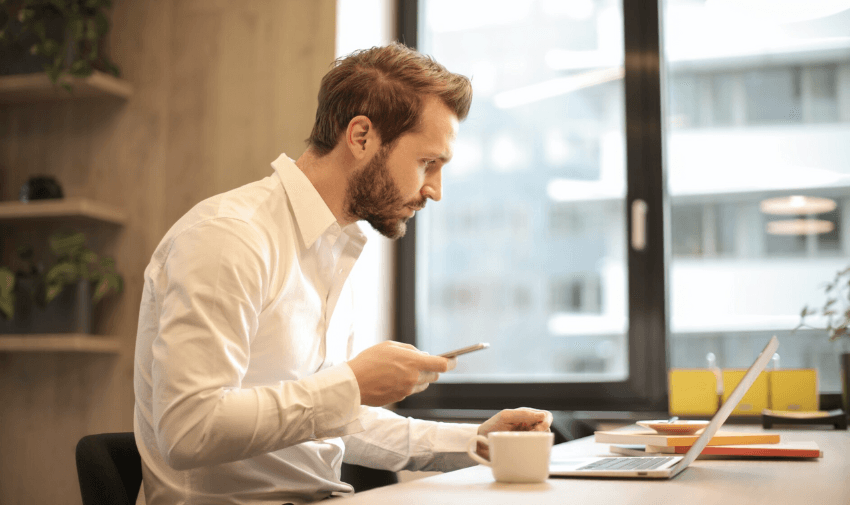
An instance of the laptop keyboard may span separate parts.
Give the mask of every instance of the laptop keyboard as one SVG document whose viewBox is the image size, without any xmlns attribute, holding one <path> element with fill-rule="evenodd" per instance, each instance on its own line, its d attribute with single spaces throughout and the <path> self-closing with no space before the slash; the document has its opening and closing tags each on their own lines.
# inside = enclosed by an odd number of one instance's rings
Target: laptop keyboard
<svg viewBox="0 0 850 505">
<path fill-rule="evenodd" d="M 672 457 L 612 457 L 599 460 L 579 468 L 577 470 L 645 470 L 658 468 L 673 459 Z"/>
</svg>

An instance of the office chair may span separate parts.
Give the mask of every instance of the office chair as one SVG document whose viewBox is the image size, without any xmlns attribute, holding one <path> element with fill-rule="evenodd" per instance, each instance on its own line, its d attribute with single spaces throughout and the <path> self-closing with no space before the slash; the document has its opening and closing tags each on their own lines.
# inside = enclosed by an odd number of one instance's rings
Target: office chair
<svg viewBox="0 0 850 505">
<path fill-rule="evenodd" d="M 369 468 L 358 465 L 343 463 L 341 467 L 341 480 L 351 485 L 356 493 L 399 482 L 396 472 Z"/>
<path fill-rule="evenodd" d="M 135 505 L 142 479 L 141 462 L 132 431 L 127 433 L 108 433 L 84 436 L 78 443 L 76 450 L 76 462 L 83 505 Z M 342 480 L 350 484 L 359 492 L 399 482 L 395 472 L 380 470 L 342 463 Z"/>
<path fill-rule="evenodd" d="M 135 505 L 142 481 L 141 461 L 132 431 L 122 433 L 107 433 L 84 436 L 78 443 L 76 449 L 76 463 L 83 505 Z"/>
</svg>

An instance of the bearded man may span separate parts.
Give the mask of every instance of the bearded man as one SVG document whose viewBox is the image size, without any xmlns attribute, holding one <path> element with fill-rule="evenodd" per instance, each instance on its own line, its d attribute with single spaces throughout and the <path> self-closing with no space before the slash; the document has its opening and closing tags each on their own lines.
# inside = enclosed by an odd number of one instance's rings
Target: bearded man
<svg viewBox="0 0 850 505">
<path fill-rule="evenodd" d="M 357 52 L 337 61 L 322 81 L 315 123 L 306 151 L 295 162 L 283 153 L 272 165 L 274 172 L 266 178 L 203 201 L 178 220 L 158 245 L 145 273 L 136 348 L 134 378 L 135 396 L 134 433 L 142 460 L 144 488 L 147 504 L 298 504 L 352 492 L 352 487 L 339 479 L 342 461 L 389 470 L 451 470 L 474 465 L 464 449 L 472 436 L 499 430 L 549 430 L 551 413 L 533 409 L 504 410 L 481 425 L 441 423 L 404 418 L 380 407 L 420 391 L 454 367 L 454 360 L 429 355 L 409 345 L 387 340 L 352 357 L 352 299 L 345 282 L 367 239 L 356 223 L 363 219 L 388 238 L 403 237 L 407 221 L 430 200 L 441 200 L 441 172 L 450 160 L 459 123 L 467 116 L 473 94 L 469 80 L 400 43 Z"/>
</svg>

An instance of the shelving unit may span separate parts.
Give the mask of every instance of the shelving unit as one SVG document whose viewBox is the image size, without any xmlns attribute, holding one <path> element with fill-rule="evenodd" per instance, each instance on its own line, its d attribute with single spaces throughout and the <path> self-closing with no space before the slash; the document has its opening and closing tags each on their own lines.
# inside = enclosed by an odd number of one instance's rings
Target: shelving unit
<svg viewBox="0 0 850 505">
<path fill-rule="evenodd" d="M 82 218 L 118 226 L 125 224 L 127 215 L 121 210 L 110 205 L 83 198 L 64 198 L 62 199 L 37 200 L 26 203 L 15 201 L 0 202 L 0 223 L 30 219 L 69 218 Z"/>
<path fill-rule="evenodd" d="M 110 354 L 119 354 L 121 350 L 120 340 L 116 337 L 110 336 L 97 336 L 82 334 L 33 334 L 29 335 L 0 335 L 0 352 L 76 352 Z"/>
<path fill-rule="evenodd" d="M 133 87 L 129 82 L 105 73 L 95 71 L 91 76 L 84 78 L 62 78 L 73 86 L 73 91 L 69 92 L 60 86 L 54 85 L 46 73 L 27 74 L 0 77 L 0 103 L 21 103 L 63 100 L 92 97 L 112 97 L 122 99 L 128 99 L 133 94 Z"/>
<path fill-rule="evenodd" d="M 64 198 L 60 199 L 37 200 L 26 203 L 17 201 L 0 202 L 0 225 L 12 225 L 34 220 L 70 220 L 79 219 L 91 221 L 99 224 L 119 227 L 125 224 L 127 216 L 121 209 L 101 202 L 83 198 Z M 120 338 L 111 336 L 65 333 L 59 334 L 28 334 L 24 335 L 0 334 L 0 352 L 71 352 L 101 354 L 120 354 L 122 348 Z"/>
</svg>

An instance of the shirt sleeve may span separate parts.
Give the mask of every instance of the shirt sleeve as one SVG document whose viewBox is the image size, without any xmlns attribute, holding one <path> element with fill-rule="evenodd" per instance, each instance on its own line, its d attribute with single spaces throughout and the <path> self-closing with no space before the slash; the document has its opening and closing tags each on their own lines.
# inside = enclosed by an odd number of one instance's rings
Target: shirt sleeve
<svg viewBox="0 0 850 505">
<path fill-rule="evenodd" d="M 256 332 L 270 277 L 268 247 L 250 225 L 240 220 L 220 218 L 200 223 L 180 234 L 175 240 L 160 271 L 159 331 L 152 348 L 153 419 L 158 445 L 165 461 L 175 469 L 181 470 L 244 459 L 281 449 L 311 439 L 344 434 L 363 429 L 357 420 L 360 411 L 360 395 L 355 376 L 347 364 L 334 366 L 299 380 L 281 381 L 276 384 L 242 388 L 242 381 L 248 368 L 251 341 Z"/>
<path fill-rule="evenodd" d="M 427 421 L 404 417 L 382 408 L 368 407 L 361 407 L 360 419 L 365 431 L 343 437 L 346 447 L 344 462 L 374 468 L 395 471 L 405 470 L 420 471 L 451 471 L 476 465 L 466 452 L 467 443 L 477 434 L 478 425 Z"/>
</svg>

